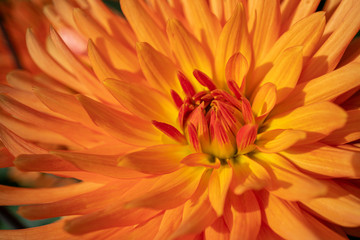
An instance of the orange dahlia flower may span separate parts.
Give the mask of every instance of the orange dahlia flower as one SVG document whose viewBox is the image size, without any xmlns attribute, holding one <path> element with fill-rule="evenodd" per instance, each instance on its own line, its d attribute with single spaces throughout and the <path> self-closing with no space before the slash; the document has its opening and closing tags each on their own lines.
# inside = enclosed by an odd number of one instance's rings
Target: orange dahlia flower
<svg viewBox="0 0 360 240">
<path fill-rule="evenodd" d="M 360 5 L 357 0 L 327 1 L 322 11 L 315 12 L 320 1 L 266 0 L 150 0 L 120 0 L 121 8 L 127 20 L 111 11 L 98 0 L 55 0 L 43 10 L 53 26 L 44 46 L 29 29 L 26 35 L 27 48 L 35 63 L 46 74 L 36 75 L 17 70 L 7 75 L 6 93 L 0 97 L 1 115 L 2 167 L 14 166 L 23 171 L 37 171 L 81 180 L 81 182 L 61 187 L 28 189 L 0 186 L 0 205 L 23 205 L 18 212 L 28 219 L 64 217 L 57 222 L 36 228 L 0 231 L 0 239 L 205 239 L 347 239 L 346 233 L 359 234 L 360 218 L 360 158 L 359 148 L 360 126 L 360 73 L 359 40 L 352 40 L 360 28 Z"/>
</svg>

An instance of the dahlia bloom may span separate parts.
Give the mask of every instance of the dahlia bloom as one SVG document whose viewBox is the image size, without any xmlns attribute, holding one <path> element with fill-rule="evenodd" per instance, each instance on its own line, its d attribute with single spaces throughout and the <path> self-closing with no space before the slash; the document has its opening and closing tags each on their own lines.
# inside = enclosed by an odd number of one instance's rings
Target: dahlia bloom
<svg viewBox="0 0 360 240">
<path fill-rule="evenodd" d="M 347 239 L 347 234 L 359 234 L 360 218 L 360 190 L 358 186 L 360 175 L 359 141 L 360 133 L 360 73 L 359 40 L 352 41 L 360 26 L 360 5 L 357 0 L 327 1 L 323 11 L 315 12 L 320 1 L 265 0 L 181 0 L 120 0 L 126 19 L 110 11 L 98 0 L 55 0 L 43 10 L 52 25 L 46 43 L 39 41 L 30 28 L 25 35 L 28 52 L 43 74 L 35 75 L 19 70 L 9 73 L 0 101 L 1 111 L 0 134 L 3 145 L 1 167 L 14 166 L 22 171 L 37 171 L 82 181 L 62 187 L 28 189 L 0 186 L 0 205 L 24 205 L 18 210 L 21 215 L 30 219 L 62 217 L 58 222 L 36 228 L 0 231 L 0 239 L 177 239 Z"/>
</svg>

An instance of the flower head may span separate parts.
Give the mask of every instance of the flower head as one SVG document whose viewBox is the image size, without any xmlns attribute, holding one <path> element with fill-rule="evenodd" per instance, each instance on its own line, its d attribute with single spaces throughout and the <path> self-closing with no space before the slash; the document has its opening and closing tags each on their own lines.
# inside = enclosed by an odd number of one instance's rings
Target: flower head
<svg viewBox="0 0 360 240">
<path fill-rule="evenodd" d="M 55 233 L 61 238 L 152 239 L 346 239 L 344 231 L 360 226 L 360 198 L 356 180 L 360 178 L 359 137 L 359 40 L 353 39 L 360 27 L 359 6 L 355 0 L 329 1 L 324 7 L 327 12 L 315 12 L 320 1 L 206 1 L 120 0 L 126 20 L 107 9 L 100 1 L 54 1 L 54 5 L 45 6 L 44 12 L 52 24 L 45 47 L 29 29 L 26 34 L 27 48 L 33 60 L 46 75 L 33 75 L 23 71 L 14 71 L 8 75 L 6 89 L 0 100 L 2 118 L 0 132 L 7 159 L 5 166 L 14 166 L 23 171 L 38 171 L 81 180 L 82 182 L 61 187 L 40 189 L 20 189 L 1 187 L 6 196 L 1 204 L 21 205 L 20 214 L 30 219 L 37 219 L 64 216 L 61 221 L 35 229 L 21 230 L 28 236 L 45 237 Z M 7 231 L 9 237 L 19 236 L 19 232 Z"/>
</svg>

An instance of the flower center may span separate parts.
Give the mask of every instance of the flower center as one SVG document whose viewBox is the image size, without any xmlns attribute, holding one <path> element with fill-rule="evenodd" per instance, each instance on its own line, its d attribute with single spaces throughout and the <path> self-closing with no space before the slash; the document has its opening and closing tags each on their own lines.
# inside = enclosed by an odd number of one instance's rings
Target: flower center
<svg viewBox="0 0 360 240">
<path fill-rule="evenodd" d="M 186 76 L 179 72 L 178 77 L 183 90 L 186 95 L 184 100 L 174 91 L 171 92 L 174 101 L 179 109 L 178 120 L 181 127 L 186 138 L 172 126 L 160 125 L 163 123 L 155 122 L 155 126 L 170 136 L 181 142 L 183 140 L 191 144 L 195 151 L 199 153 L 204 153 L 209 156 L 208 161 L 214 161 L 217 159 L 223 164 L 227 164 L 227 160 L 234 158 L 238 155 L 247 153 L 253 150 L 256 137 L 257 130 L 249 101 L 243 95 L 235 82 L 228 82 L 228 87 L 232 93 L 217 88 L 210 78 L 202 72 L 195 70 L 194 75 L 201 85 L 207 88 L 201 91 L 196 92 L 194 87 Z M 179 137 L 180 134 L 183 138 Z"/>
</svg>

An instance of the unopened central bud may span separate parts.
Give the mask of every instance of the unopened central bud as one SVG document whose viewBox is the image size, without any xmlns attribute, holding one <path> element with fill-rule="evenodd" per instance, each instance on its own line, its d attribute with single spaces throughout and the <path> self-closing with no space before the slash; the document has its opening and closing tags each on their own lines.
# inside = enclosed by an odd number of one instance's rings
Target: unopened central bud
<svg viewBox="0 0 360 240">
<path fill-rule="evenodd" d="M 208 88 L 207 90 L 196 92 L 188 79 L 183 74 L 179 73 L 178 75 L 182 88 L 187 96 L 179 108 L 179 122 L 187 136 L 188 140 L 197 152 L 201 152 L 209 154 L 217 158 L 222 162 L 238 154 L 245 153 L 252 150 L 252 146 L 255 140 L 257 130 L 254 124 L 254 120 L 248 100 L 239 92 L 233 95 L 223 90 L 217 89 L 209 77 L 199 71 L 194 71 L 195 78 L 204 86 Z"/>
</svg>

